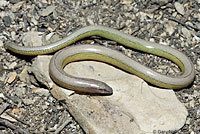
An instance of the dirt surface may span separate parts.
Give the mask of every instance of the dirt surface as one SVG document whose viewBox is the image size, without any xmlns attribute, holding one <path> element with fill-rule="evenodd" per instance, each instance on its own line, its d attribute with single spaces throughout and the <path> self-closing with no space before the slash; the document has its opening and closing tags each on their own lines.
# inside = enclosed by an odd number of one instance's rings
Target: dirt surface
<svg viewBox="0 0 200 134">
<path fill-rule="evenodd" d="M 12 0 L 0 0 L 0 92 L 0 133 L 10 134 L 15 133 L 50 133 L 73 134 L 84 134 L 83 130 L 70 114 L 65 106 L 65 102 L 56 100 L 45 86 L 40 84 L 29 71 L 31 64 L 35 57 L 21 56 L 5 50 L 5 45 L 11 43 L 18 45 L 45 45 L 56 41 L 65 37 L 76 30 L 85 26 L 92 25 L 102 25 L 114 28 L 142 39 L 159 43 L 162 45 L 168 45 L 181 51 L 189 57 L 194 64 L 196 71 L 196 78 L 192 85 L 181 90 L 175 91 L 178 98 L 186 107 L 189 114 L 184 126 L 179 130 L 171 132 L 163 132 L 163 134 L 167 133 L 182 134 L 196 134 L 200 133 L 200 73 L 200 0 L 177 0 L 179 1 L 172 0 L 148 1 L 140 0 L 136 1 L 124 0 L 107 0 L 103 1 L 93 0 L 88 1 L 66 0 L 43 0 L 39 1 L 35 0 L 28 1 Z M 97 37 L 92 37 L 78 42 L 75 44 L 90 43 L 92 44 L 97 43 L 120 51 L 139 62 L 167 75 L 173 75 L 180 74 L 180 70 L 174 64 L 169 61 L 159 57 L 131 50 L 120 45 L 112 41 Z"/>
</svg>

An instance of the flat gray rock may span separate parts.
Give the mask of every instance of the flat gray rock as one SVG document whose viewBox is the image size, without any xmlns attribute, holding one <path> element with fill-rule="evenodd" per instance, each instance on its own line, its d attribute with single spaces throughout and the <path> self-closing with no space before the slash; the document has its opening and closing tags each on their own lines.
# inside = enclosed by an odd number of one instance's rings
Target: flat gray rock
<svg viewBox="0 0 200 134">
<path fill-rule="evenodd" d="M 92 78 L 103 81 L 113 88 L 113 95 L 109 96 L 88 96 L 84 95 L 74 94 L 68 90 L 53 86 L 51 86 L 51 92 L 55 98 L 60 100 L 65 99 L 69 110 L 72 115 L 79 123 L 82 127 L 86 133 L 99 134 L 105 133 L 114 134 L 137 134 L 141 132 L 145 132 L 177 130 L 181 128 L 184 124 L 188 113 L 186 109 L 183 104 L 178 101 L 173 90 L 169 90 L 161 89 L 153 87 L 147 85 L 145 81 L 133 75 L 124 72 L 109 65 L 103 63 L 88 61 L 79 62 L 71 63 L 65 67 L 65 71 L 70 74 L 75 76 L 82 77 Z M 33 66 L 37 66 L 37 71 L 36 76 L 39 72 L 44 75 L 48 75 L 48 60 L 51 59 L 44 56 L 38 56 Z M 32 71 L 36 70 L 36 69 L 32 69 Z"/>
</svg>

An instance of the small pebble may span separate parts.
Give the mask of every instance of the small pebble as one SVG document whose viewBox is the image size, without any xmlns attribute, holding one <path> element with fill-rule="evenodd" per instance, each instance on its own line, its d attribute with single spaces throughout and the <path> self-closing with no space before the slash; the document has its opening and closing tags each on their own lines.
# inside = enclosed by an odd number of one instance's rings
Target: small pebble
<svg viewBox="0 0 200 134">
<path fill-rule="evenodd" d="M 19 75 L 19 79 L 24 82 L 29 83 L 30 81 L 30 79 L 28 73 L 28 66 L 25 66 L 21 73 Z"/>
<path fill-rule="evenodd" d="M 53 12 L 55 10 L 56 6 L 48 6 L 48 7 L 42 10 L 40 14 L 42 16 L 47 16 Z"/>
<path fill-rule="evenodd" d="M 3 93 L 0 93 L 0 98 L 1 98 L 5 99 L 5 95 L 4 97 Z"/>
<path fill-rule="evenodd" d="M 197 116 L 200 116 L 200 109 L 197 109 Z"/>
<path fill-rule="evenodd" d="M 12 5 L 11 9 L 13 12 L 17 12 L 22 6 L 25 2 L 26 1 L 22 1 L 17 3 L 13 5 Z"/>
<path fill-rule="evenodd" d="M 25 47 L 26 46 L 42 46 L 43 42 L 42 41 L 42 34 L 44 33 L 34 31 L 30 31 L 30 32 L 25 33 L 23 38 L 22 41 Z"/>
<path fill-rule="evenodd" d="M 11 23 L 11 18 L 8 16 L 4 16 L 3 19 L 4 25 L 7 27 L 9 27 Z"/>
<path fill-rule="evenodd" d="M 50 95 L 49 90 L 42 88 L 36 88 L 32 90 L 32 93 L 37 93 L 41 95 L 48 96 Z"/>
<path fill-rule="evenodd" d="M 17 122 L 17 120 L 8 115 L 9 114 L 4 113 L 0 115 L 1 118 L 6 119 L 11 122 Z"/>
<path fill-rule="evenodd" d="M 176 3 L 174 5 L 178 13 L 180 13 L 182 15 L 186 14 L 185 13 L 184 6 L 178 2 L 174 2 Z"/>
<path fill-rule="evenodd" d="M 34 100 L 30 99 L 23 99 L 24 104 L 29 105 L 34 104 Z"/>
<path fill-rule="evenodd" d="M 0 7 L 6 6 L 10 3 L 5 0 L 0 0 Z"/>
<path fill-rule="evenodd" d="M 0 41 L 0 47 L 4 46 L 3 45 L 3 41 L 1 39 Z"/>
<path fill-rule="evenodd" d="M 9 69 L 13 69 L 17 64 L 16 62 L 13 62 L 9 65 L 8 66 Z"/>
<path fill-rule="evenodd" d="M 170 36 L 174 31 L 174 27 L 170 25 L 166 25 L 166 31 Z"/>
<path fill-rule="evenodd" d="M 11 72 L 13 73 L 9 73 L 7 82 L 10 84 L 16 79 L 17 73 L 15 72 Z"/>
<path fill-rule="evenodd" d="M 190 39 L 191 37 L 191 33 L 187 28 L 183 27 L 182 30 L 182 32 L 187 39 Z"/>
</svg>

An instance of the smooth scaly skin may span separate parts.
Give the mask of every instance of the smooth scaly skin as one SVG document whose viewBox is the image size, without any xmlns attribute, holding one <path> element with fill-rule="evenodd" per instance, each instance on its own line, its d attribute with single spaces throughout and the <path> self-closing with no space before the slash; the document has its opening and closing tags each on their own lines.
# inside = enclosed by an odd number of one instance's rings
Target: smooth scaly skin
<svg viewBox="0 0 200 134">
<path fill-rule="evenodd" d="M 101 94 L 112 94 L 112 89 L 106 84 L 102 82 L 95 80 L 84 78 L 78 78 L 65 73 L 62 68 L 68 63 L 73 61 L 82 60 L 95 60 L 109 63 L 122 69 L 138 76 L 151 83 L 160 87 L 177 89 L 185 87 L 189 85 L 193 80 L 195 76 L 194 66 L 188 57 L 187 57 L 182 53 L 170 47 L 147 41 L 137 38 L 131 36 L 114 29 L 101 26 L 89 26 L 80 29 L 70 35 L 62 40 L 52 44 L 44 46 L 36 47 L 23 47 L 9 44 L 6 48 L 18 54 L 27 55 L 35 55 L 51 53 L 63 48 L 81 39 L 91 36 L 95 35 L 103 37 L 117 42 L 128 47 L 167 58 L 175 63 L 180 67 L 183 72 L 181 76 L 173 77 L 163 75 L 154 71 L 147 67 L 143 66 L 120 53 L 109 49 L 104 47 L 89 45 L 83 45 L 79 46 L 69 47 L 58 52 L 54 56 L 51 61 L 50 66 L 50 74 L 53 80 L 62 86 L 75 91 L 88 93 Z"/>
</svg>

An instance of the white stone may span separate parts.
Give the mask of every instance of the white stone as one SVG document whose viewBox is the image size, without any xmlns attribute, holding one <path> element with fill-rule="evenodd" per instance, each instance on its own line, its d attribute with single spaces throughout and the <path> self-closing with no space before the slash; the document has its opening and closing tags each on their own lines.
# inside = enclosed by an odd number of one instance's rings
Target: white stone
<svg viewBox="0 0 200 134">
<path fill-rule="evenodd" d="M 178 101 L 173 90 L 160 89 L 158 88 L 148 86 L 143 80 L 133 75 L 126 73 L 107 64 L 89 61 L 84 61 L 80 62 L 71 63 L 65 67 L 65 71 L 70 74 L 78 77 L 91 78 L 99 80 L 105 82 L 113 88 L 113 95 L 109 96 L 92 96 L 64 93 L 69 90 L 58 88 L 52 88 L 51 92 L 56 99 L 61 100 L 65 98 L 68 109 L 73 116 L 79 123 L 86 133 L 103 134 L 101 133 L 117 134 L 137 134 L 143 132 L 152 132 L 155 130 L 160 130 L 164 131 L 173 130 L 177 130 L 181 128 L 184 124 L 188 113 L 186 109 L 183 104 Z M 39 64 L 37 72 L 43 73 L 45 70 L 45 75 L 49 75 L 48 72 L 48 65 L 49 61 L 42 59 L 43 56 L 38 59 L 35 65 Z M 43 69 L 39 69 L 41 67 Z"/>
<path fill-rule="evenodd" d="M 42 33 L 41 32 L 31 31 L 26 33 L 25 33 L 23 37 L 22 41 L 25 47 L 26 46 L 42 46 L 43 42 L 42 41 Z"/>
<path fill-rule="evenodd" d="M 16 79 L 17 75 L 17 73 L 16 72 L 12 72 L 11 74 L 11 72 L 6 76 L 8 77 L 7 82 L 10 84 Z"/>
<path fill-rule="evenodd" d="M 18 2 L 15 4 L 11 6 L 11 10 L 14 12 L 17 12 L 22 6 L 25 2 L 26 1 L 22 1 Z"/>
<path fill-rule="evenodd" d="M 4 41 L 0 40 L 0 47 L 3 47 L 3 42 Z"/>
<path fill-rule="evenodd" d="M 188 39 L 192 38 L 191 37 L 191 33 L 187 28 L 183 27 L 182 30 L 183 35 Z"/>
<path fill-rule="evenodd" d="M 178 3 L 180 2 L 175 2 L 175 4 L 174 5 L 178 13 L 182 14 L 183 16 L 185 13 L 185 12 L 183 4 Z"/>
<path fill-rule="evenodd" d="M 167 26 L 166 24 L 166 31 L 169 35 L 173 35 L 172 34 L 174 31 L 174 27 L 172 25 L 168 24 Z"/>
<path fill-rule="evenodd" d="M 1 7 L 6 6 L 10 3 L 5 0 L 0 0 L 0 5 Z"/>
<path fill-rule="evenodd" d="M 66 67 L 65 71 L 72 75 L 83 77 L 87 77 L 92 78 L 103 81 L 113 88 L 113 95 L 108 97 L 103 97 L 108 99 L 111 104 L 116 106 L 123 110 L 123 112 L 127 113 L 133 117 L 136 124 L 144 131 L 151 132 L 154 130 L 176 130 L 180 128 L 184 125 L 187 114 L 188 114 L 186 109 L 177 99 L 173 90 L 160 89 L 158 88 L 148 86 L 143 80 L 133 75 L 128 74 L 124 72 L 106 64 L 89 61 L 85 61 L 80 63 L 72 63 Z"/>
<path fill-rule="evenodd" d="M 48 7 L 42 10 L 40 14 L 42 16 L 47 16 L 53 12 L 55 10 L 56 6 L 48 6 Z"/>
</svg>

